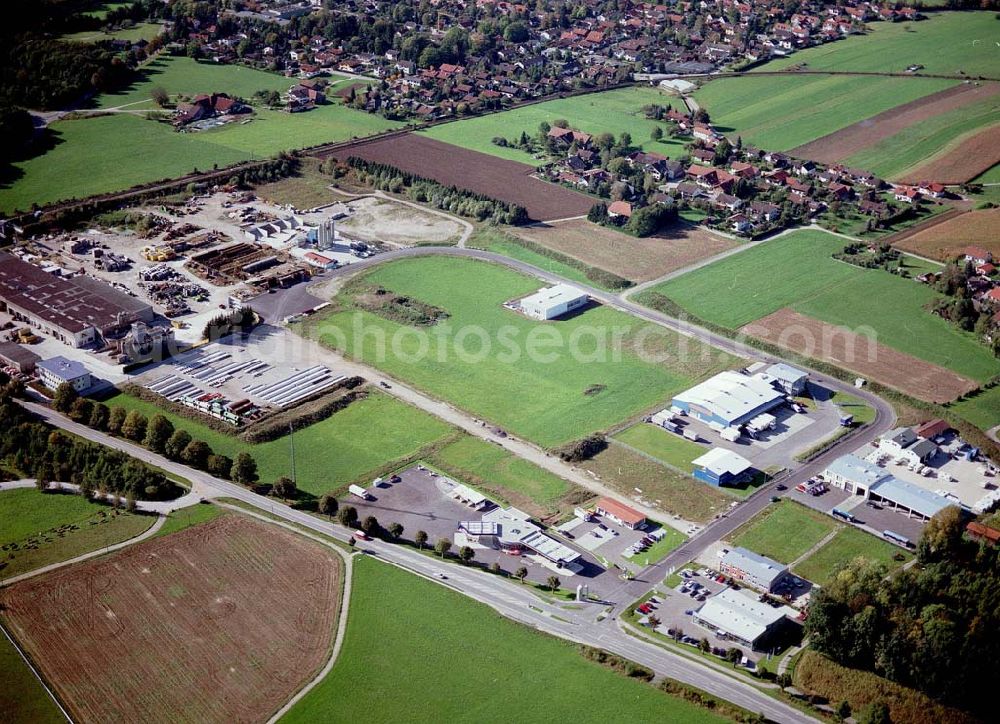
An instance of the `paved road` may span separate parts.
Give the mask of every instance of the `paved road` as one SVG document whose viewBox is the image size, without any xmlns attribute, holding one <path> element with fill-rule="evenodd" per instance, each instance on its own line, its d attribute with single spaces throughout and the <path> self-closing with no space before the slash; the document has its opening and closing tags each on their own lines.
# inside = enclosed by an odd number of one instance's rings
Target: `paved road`
<svg viewBox="0 0 1000 724">
<path fill-rule="evenodd" d="M 600 622 L 596 619 L 604 608 L 604 604 L 590 604 L 581 609 L 570 609 L 539 597 L 531 588 L 517 585 L 477 569 L 442 563 L 407 547 L 371 540 L 358 546 L 366 553 L 437 581 L 490 606 L 504 616 L 562 638 L 603 648 L 646 665 L 659 675 L 677 679 L 782 723 L 816 722 L 811 717 L 744 682 L 675 653 L 623 633 L 610 617 Z M 52 424 L 84 438 L 122 451 L 192 481 L 192 493 L 208 498 L 225 497 L 236 499 L 290 522 L 341 540 L 347 540 L 350 534 L 346 529 L 258 495 L 242 487 L 181 465 L 119 438 L 112 437 L 73 422 L 39 403 L 25 402 L 24 406 Z"/>
</svg>

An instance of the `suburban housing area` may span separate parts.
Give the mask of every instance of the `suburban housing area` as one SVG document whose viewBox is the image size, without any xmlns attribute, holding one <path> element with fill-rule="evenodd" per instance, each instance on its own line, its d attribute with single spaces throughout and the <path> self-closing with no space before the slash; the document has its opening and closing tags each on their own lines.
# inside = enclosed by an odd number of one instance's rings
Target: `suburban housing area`
<svg viewBox="0 0 1000 724">
<path fill-rule="evenodd" d="M 11 0 L 0 58 L 0 720 L 20 724 L 46 721 L 612 721 L 969 724 L 994 720 L 1000 564 L 1000 9 L 995 2 L 739 1 L 261 0 Z"/>
</svg>

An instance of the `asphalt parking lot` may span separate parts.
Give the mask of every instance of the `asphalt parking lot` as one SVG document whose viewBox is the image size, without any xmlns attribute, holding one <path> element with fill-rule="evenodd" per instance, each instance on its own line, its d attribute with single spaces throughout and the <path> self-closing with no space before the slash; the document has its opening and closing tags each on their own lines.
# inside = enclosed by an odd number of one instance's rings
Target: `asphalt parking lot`
<svg viewBox="0 0 1000 724">
<path fill-rule="evenodd" d="M 403 537 L 411 541 L 418 529 L 428 533 L 428 547 L 432 548 L 439 539 L 447 539 L 453 543 L 452 553 L 456 550 L 453 540 L 460 521 L 467 520 L 479 520 L 485 511 L 477 511 L 447 496 L 448 479 L 429 470 L 414 466 L 397 473 L 400 481 L 392 484 L 387 478 L 377 486 L 369 485 L 368 489 L 371 499 L 366 501 L 357 496 L 350 494 L 341 499 L 341 505 L 354 505 L 361 520 L 370 515 L 375 516 L 384 528 L 397 521 L 404 527 Z M 576 575 L 561 574 L 534 561 L 531 556 L 515 556 L 494 549 L 475 548 L 475 560 L 489 566 L 496 562 L 510 573 L 522 566 L 528 569 L 528 579 L 542 584 L 553 573 L 559 576 L 564 587 L 574 587 L 579 584 L 587 585 L 592 595 L 600 596 L 616 588 L 619 583 L 613 572 L 605 570 L 591 553 L 583 551 L 583 569 Z M 551 528 L 548 533 L 565 544 L 579 548 L 574 541 L 561 538 Z"/>
<path fill-rule="evenodd" d="M 594 520 L 587 522 L 580 520 L 559 527 L 560 531 L 565 531 L 564 536 L 571 539 L 576 547 L 588 551 L 612 563 L 637 571 L 646 566 L 646 559 L 641 552 L 630 558 L 622 554 L 649 534 L 649 530 L 633 530 L 617 524 L 606 518 L 596 515 Z"/>
</svg>

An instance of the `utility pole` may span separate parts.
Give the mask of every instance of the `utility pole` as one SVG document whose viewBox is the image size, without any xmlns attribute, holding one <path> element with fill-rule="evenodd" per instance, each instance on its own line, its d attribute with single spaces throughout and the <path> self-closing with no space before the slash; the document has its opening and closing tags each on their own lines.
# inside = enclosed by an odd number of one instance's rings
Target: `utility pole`
<svg viewBox="0 0 1000 724">
<path fill-rule="evenodd" d="M 291 478 L 293 482 L 296 482 L 295 467 L 294 440 L 294 436 L 293 422 L 289 420 L 289 435 L 290 447 L 291 469 Z"/>
</svg>

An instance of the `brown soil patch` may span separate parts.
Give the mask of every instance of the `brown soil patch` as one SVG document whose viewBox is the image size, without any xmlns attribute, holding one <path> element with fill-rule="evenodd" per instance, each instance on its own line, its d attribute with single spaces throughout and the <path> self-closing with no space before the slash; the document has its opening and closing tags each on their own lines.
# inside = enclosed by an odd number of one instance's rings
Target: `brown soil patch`
<svg viewBox="0 0 1000 724">
<path fill-rule="evenodd" d="M 904 183 L 919 183 L 925 180 L 931 180 L 946 184 L 957 184 L 964 183 L 980 175 L 1000 162 L 1000 125 L 994 125 L 965 138 L 925 164 L 905 175 Z"/>
<path fill-rule="evenodd" d="M 1000 93 L 1000 83 L 988 83 L 983 85 L 961 84 L 901 105 L 851 125 L 789 151 L 790 155 L 826 163 L 835 163 L 876 144 L 882 140 L 926 119 L 945 113 Z"/>
<path fill-rule="evenodd" d="M 651 280 L 734 247 L 738 243 L 714 234 L 700 227 L 679 224 L 669 230 L 652 237 L 638 238 L 581 219 L 556 224 L 514 228 L 511 232 L 523 238 L 576 258 L 585 263 L 611 272 L 636 282 Z"/>
<path fill-rule="evenodd" d="M 338 608 L 341 563 L 337 554 L 288 531 L 237 515 L 229 515 L 100 559 L 61 569 L 0 591 L 4 620 L 76 721 L 215 722 L 264 721 L 317 673 L 329 655 Z"/>
<path fill-rule="evenodd" d="M 1000 209 L 985 209 L 958 214 L 938 224 L 917 231 L 901 239 L 892 241 L 893 245 L 902 250 L 942 261 L 953 259 L 965 247 L 969 245 L 981 246 L 991 251 L 996 258 L 1000 256 Z"/>
<path fill-rule="evenodd" d="M 829 362 L 925 401 L 937 403 L 948 402 L 979 386 L 976 382 L 937 365 L 916 358 L 875 342 L 865 336 L 856 334 L 845 328 L 823 322 L 796 312 L 788 308 L 783 308 L 774 313 L 743 327 L 742 332 L 804 355 Z"/>
<path fill-rule="evenodd" d="M 533 177 L 534 168 L 528 165 L 495 157 L 442 142 L 416 134 L 407 134 L 338 148 L 331 155 L 342 160 L 355 156 L 373 162 L 391 165 L 413 174 L 432 179 L 447 186 L 454 186 L 526 207 L 530 219 L 542 221 L 586 214 L 594 202 L 590 197 Z"/>
</svg>

